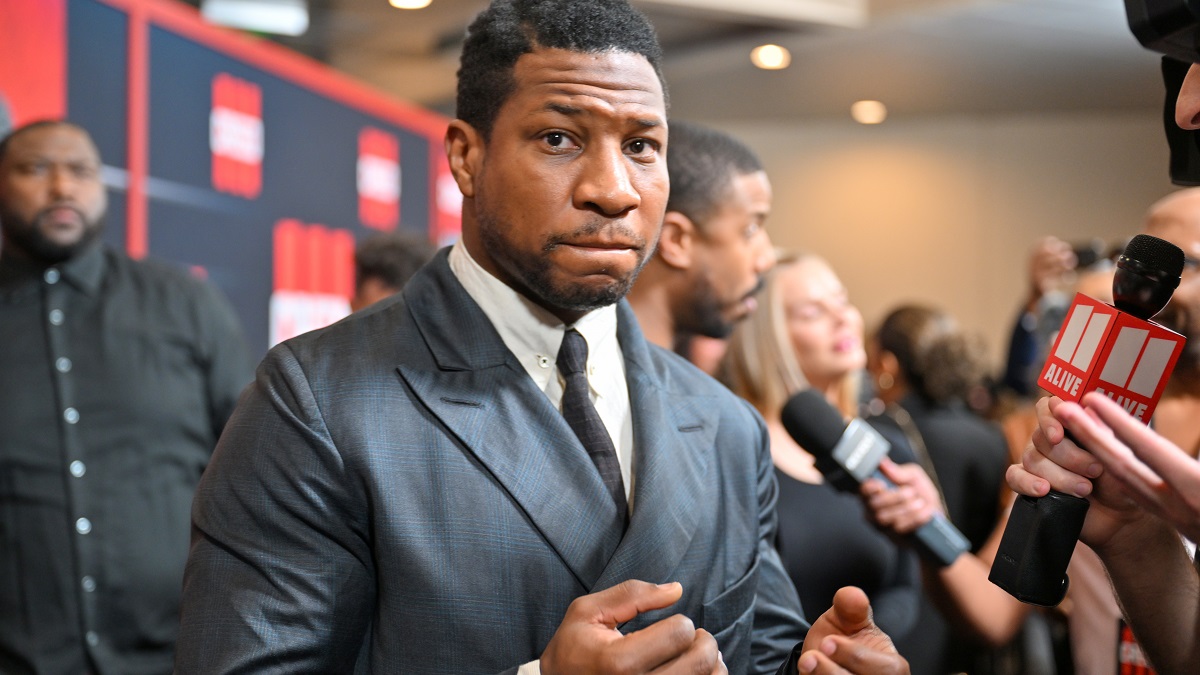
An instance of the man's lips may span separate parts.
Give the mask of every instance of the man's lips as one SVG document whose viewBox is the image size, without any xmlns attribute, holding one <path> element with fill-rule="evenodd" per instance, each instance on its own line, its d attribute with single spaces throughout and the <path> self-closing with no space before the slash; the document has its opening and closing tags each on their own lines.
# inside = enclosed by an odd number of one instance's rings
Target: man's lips
<svg viewBox="0 0 1200 675">
<path fill-rule="evenodd" d="M 634 242 L 622 241 L 598 240 L 560 241 L 558 245 L 587 250 L 612 251 L 637 250 L 642 247 Z"/>
<path fill-rule="evenodd" d="M 80 211 L 70 206 L 63 205 L 50 207 L 44 210 L 41 219 L 52 225 L 66 225 L 64 224 L 76 225 L 83 222 L 83 217 Z"/>
</svg>

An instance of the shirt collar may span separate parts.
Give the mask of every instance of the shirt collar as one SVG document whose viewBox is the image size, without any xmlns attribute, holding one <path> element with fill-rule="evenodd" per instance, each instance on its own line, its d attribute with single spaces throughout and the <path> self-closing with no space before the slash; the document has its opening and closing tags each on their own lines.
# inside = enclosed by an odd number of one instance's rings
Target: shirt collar
<svg viewBox="0 0 1200 675">
<path fill-rule="evenodd" d="M 551 313 L 517 292 L 487 271 L 474 260 L 460 240 L 449 253 L 449 266 L 467 292 L 483 311 L 498 332 L 502 340 L 526 370 L 539 379 L 534 373 L 556 374 L 554 364 L 567 326 Z M 582 334 L 589 346 L 589 365 L 593 360 L 593 356 L 617 348 L 617 314 L 615 304 L 589 312 L 572 326 Z"/>
<path fill-rule="evenodd" d="M 102 279 L 104 252 L 102 245 L 93 244 L 83 253 L 58 266 L 63 279 L 89 295 L 95 295 L 99 290 Z"/>
<path fill-rule="evenodd" d="M 21 257 L 0 255 L 0 287 L 7 287 L 23 283 L 28 280 L 44 279 L 48 270 L 53 269 L 57 270 L 62 278 L 80 290 L 90 295 L 98 291 L 102 280 L 104 252 L 104 247 L 98 243 L 93 243 L 82 253 L 63 263 L 49 266 Z"/>
</svg>

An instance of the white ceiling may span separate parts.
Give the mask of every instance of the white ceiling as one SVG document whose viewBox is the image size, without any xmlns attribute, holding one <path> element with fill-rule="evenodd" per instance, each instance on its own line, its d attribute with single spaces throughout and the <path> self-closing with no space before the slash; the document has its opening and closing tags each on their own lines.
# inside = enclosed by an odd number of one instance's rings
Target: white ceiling
<svg viewBox="0 0 1200 675">
<path fill-rule="evenodd" d="M 1027 114 L 1159 108 L 1162 97 L 1157 56 L 1140 48 L 1126 26 L 1123 0 L 634 0 L 658 28 L 665 53 L 664 67 L 675 116 L 734 123 L 844 117 L 853 101 L 868 97 L 885 101 L 893 118 L 936 115 Z M 476 0 L 434 0 L 429 8 L 413 11 L 395 10 L 384 0 L 309 0 L 312 23 L 305 37 L 279 40 L 360 80 L 402 98 L 451 114 L 458 52 L 466 25 L 487 2 Z M 792 66 L 784 71 L 758 71 L 748 61 L 749 50 L 765 41 L 780 44 L 792 51 Z"/>
</svg>

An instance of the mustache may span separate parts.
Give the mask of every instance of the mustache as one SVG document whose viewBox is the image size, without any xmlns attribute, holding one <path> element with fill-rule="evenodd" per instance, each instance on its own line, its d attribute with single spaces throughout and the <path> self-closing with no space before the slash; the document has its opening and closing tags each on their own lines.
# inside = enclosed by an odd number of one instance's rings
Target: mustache
<svg viewBox="0 0 1200 675">
<path fill-rule="evenodd" d="M 754 287 L 747 293 L 743 296 L 742 300 L 748 299 L 757 295 L 763 291 L 765 287 L 765 279 L 763 276 L 759 276 Z"/>
</svg>

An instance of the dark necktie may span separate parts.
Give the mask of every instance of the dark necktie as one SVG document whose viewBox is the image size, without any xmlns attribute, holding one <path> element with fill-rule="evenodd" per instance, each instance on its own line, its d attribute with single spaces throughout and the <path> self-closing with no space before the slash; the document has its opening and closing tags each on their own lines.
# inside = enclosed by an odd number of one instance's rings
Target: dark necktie
<svg viewBox="0 0 1200 675">
<path fill-rule="evenodd" d="M 562 408 L 565 419 L 580 440 L 599 472 L 617 507 L 618 514 L 622 523 L 626 522 L 627 504 L 621 472 L 615 448 L 611 438 L 590 398 L 586 370 L 588 346 L 582 335 L 574 329 L 566 330 L 557 358 L 557 366 L 565 381 L 562 402 Z"/>
</svg>

